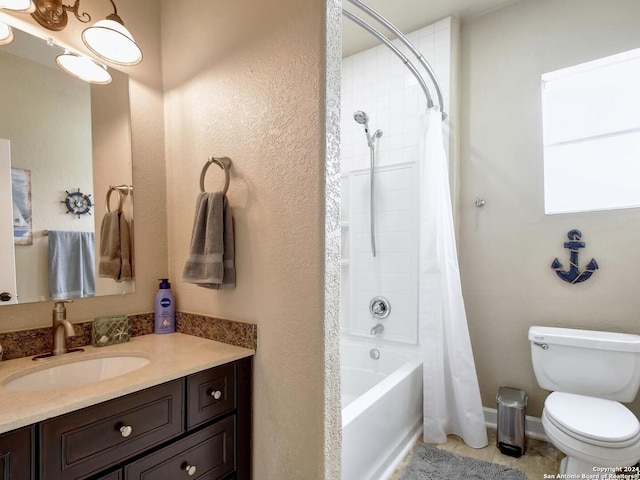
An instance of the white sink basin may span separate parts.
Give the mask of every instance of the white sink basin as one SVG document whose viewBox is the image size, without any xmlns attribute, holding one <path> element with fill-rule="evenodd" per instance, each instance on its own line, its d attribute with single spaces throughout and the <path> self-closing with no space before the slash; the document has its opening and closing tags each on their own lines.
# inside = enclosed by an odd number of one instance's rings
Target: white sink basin
<svg viewBox="0 0 640 480">
<path fill-rule="evenodd" d="M 15 390 L 28 390 L 35 391 L 56 388 L 74 387 L 97 382 L 125 374 L 143 367 L 151 361 L 147 357 L 130 355 L 79 359 L 70 363 L 49 366 L 11 378 L 3 384 L 3 388 Z"/>
</svg>

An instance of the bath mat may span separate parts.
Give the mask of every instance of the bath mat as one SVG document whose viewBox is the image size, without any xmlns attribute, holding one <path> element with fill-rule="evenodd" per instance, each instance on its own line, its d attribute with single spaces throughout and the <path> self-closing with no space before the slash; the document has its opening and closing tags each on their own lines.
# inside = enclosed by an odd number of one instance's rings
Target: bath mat
<svg viewBox="0 0 640 480">
<path fill-rule="evenodd" d="M 416 449 L 409 463 L 401 475 L 400 480 L 521 480 L 526 480 L 526 474 L 519 470 L 501 465 L 458 455 L 422 443 L 417 445 Z"/>
</svg>

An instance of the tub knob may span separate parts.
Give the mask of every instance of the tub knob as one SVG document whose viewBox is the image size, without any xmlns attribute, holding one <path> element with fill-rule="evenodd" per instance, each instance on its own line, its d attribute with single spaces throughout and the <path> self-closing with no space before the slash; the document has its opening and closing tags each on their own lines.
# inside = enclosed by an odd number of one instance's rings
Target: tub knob
<svg viewBox="0 0 640 480">
<path fill-rule="evenodd" d="M 370 302 L 369 309 L 371 314 L 373 318 L 379 319 L 383 319 L 389 316 L 390 312 L 390 304 L 388 300 L 383 297 L 379 296 L 373 298 Z"/>
<path fill-rule="evenodd" d="M 374 348 L 370 350 L 370 357 L 375 360 L 379 359 L 380 357 L 380 353 L 378 349 Z"/>
</svg>

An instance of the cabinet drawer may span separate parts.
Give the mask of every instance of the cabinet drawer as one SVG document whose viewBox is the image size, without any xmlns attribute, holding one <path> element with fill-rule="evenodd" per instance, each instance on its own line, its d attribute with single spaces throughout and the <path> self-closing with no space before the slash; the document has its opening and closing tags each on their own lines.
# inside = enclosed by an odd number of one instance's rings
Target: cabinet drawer
<svg viewBox="0 0 640 480">
<path fill-rule="evenodd" d="M 31 425 L 30 427 L 24 428 L 0 435 L 0 480 L 32 480 L 35 473 L 33 448 L 34 450 L 34 429 Z"/>
<path fill-rule="evenodd" d="M 140 453 L 180 434 L 184 431 L 182 416 L 183 400 L 183 380 L 181 379 L 135 393 L 50 420 L 42 422 L 40 431 L 41 453 L 41 480 L 73 480 L 97 473 L 101 470 Z"/>
<path fill-rule="evenodd" d="M 187 429 L 190 429 L 236 408 L 236 363 L 234 362 L 188 376 L 187 381 L 187 396 L 188 400 L 187 417 Z"/>
<path fill-rule="evenodd" d="M 214 480 L 222 479 L 235 470 L 235 424 L 236 418 L 234 414 L 173 444 L 130 464 L 125 467 L 125 480 L 177 480 L 181 479 Z"/>
</svg>

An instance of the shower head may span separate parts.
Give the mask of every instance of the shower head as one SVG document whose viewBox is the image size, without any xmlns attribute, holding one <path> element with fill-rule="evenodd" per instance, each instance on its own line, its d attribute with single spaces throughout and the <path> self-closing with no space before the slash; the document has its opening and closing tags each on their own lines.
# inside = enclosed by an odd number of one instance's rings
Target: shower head
<svg viewBox="0 0 640 480">
<path fill-rule="evenodd" d="M 372 138 L 371 134 L 370 136 L 368 124 L 369 118 L 366 112 L 359 110 L 354 113 L 354 120 L 358 123 L 364 126 L 364 128 L 367 140 L 367 143 L 370 148 L 373 147 L 373 143 L 375 138 L 380 138 L 382 135 L 382 131 L 377 129 Z"/>
<path fill-rule="evenodd" d="M 369 118 L 367 114 L 363 111 L 358 110 L 354 114 L 354 120 L 358 123 L 366 126 L 368 124 Z"/>
</svg>

